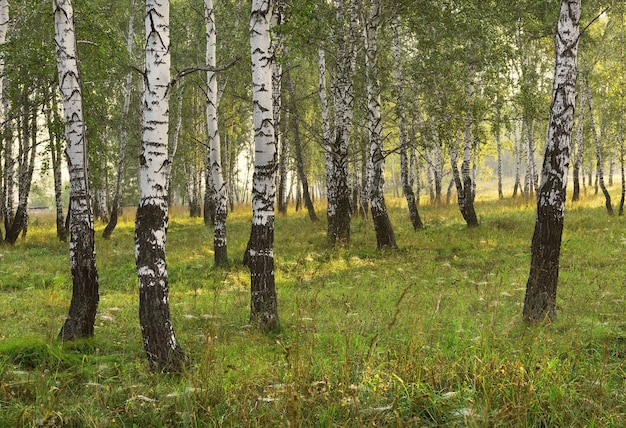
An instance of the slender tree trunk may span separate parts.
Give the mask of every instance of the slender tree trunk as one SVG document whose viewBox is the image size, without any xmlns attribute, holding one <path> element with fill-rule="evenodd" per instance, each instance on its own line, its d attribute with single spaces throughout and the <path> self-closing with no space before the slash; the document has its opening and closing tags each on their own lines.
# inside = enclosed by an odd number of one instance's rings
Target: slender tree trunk
<svg viewBox="0 0 626 428">
<path fill-rule="evenodd" d="M 467 93 L 467 105 L 468 110 L 465 122 L 465 129 L 463 149 L 463 160 L 461 168 L 461 177 L 458 173 L 456 147 L 451 147 L 451 159 L 454 178 L 457 189 L 457 196 L 459 208 L 468 227 L 478 227 L 478 220 L 474 208 L 474 195 L 470 167 L 471 159 L 472 137 L 472 127 L 473 123 L 472 104 L 475 96 L 474 91 L 474 71 L 473 66 L 470 66 L 470 76 Z M 453 157 L 453 151 L 455 152 Z"/>
<path fill-rule="evenodd" d="M 62 193 L 62 159 L 63 155 L 62 144 L 62 139 L 59 134 L 59 126 L 62 125 L 59 115 L 55 95 L 47 93 L 47 107 L 45 110 L 48 134 L 50 142 L 49 147 L 54 184 L 56 215 L 56 229 L 59 240 L 63 242 L 67 241 L 67 230 L 65 226 L 65 217 L 63 208 Z"/>
<path fill-rule="evenodd" d="M 626 41 L 624 37 L 624 0 L 622 0 L 620 4 L 620 63 L 622 72 L 620 75 L 620 106 L 619 129 L 619 154 L 620 174 L 622 181 L 622 190 L 619 202 L 619 215 L 624 215 L 624 199 L 626 199 L 626 172 L 624 169 L 624 137 L 626 114 L 626 107 L 624 102 L 626 86 L 624 83 L 624 73 L 626 73 L 626 60 L 624 57 L 624 42 Z"/>
<path fill-rule="evenodd" d="M 292 133 L 293 131 L 297 173 L 298 179 L 302 189 L 302 198 L 309 215 L 310 220 L 314 222 L 319 220 L 316 214 L 310 193 L 308 180 L 305 169 L 302 142 L 300 132 L 300 125 L 298 112 L 296 90 L 295 86 L 291 80 L 291 76 L 288 71 L 284 77 L 290 100 L 290 114 Z M 295 206 L 298 208 L 298 204 Z"/>
<path fill-rule="evenodd" d="M 382 127 L 380 84 L 378 74 L 378 37 L 381 9 L 380 0 L 371 0 L 369 18 L 365 27 L 366 61 L 368 108 L 369 151 L 370 159 L 370 202 L 372 217 L 377 239 L 377 250 L 385 247 L 397 248 L 395 236 L 387 211 L 384 194 L 384 161 Z"/>
<path fill-rule="evenodd" d="M 8 115 L 8 100 L 6 88 L 7 82 L 5 75 L 5 62 L 3 57 L 0 57 L 0 123 L 3 123 L 5 131 L 1 131 L 0 136 L 3 141 L 0 140 L 0 151 L 4 151 L 4 147 L 12 145 L 12 139 L 8 137 L 10 128 L 10 123 Z M 0 0 L 0 46 L 4 46 L 7 41 L 7 35 L 9 24 L 10 15 L 9 0 Z M 4 220 L 7 213 L 6 200 L 5 176 L 0 160 L 0 221 Z M 2 243 L 4 238 L 0 229 L 0 243 Z"/>
<path fill-rule="evenodd" d="M 286 198 L 288 177 L 288 143 L 283 131 L 282 120 L 282 79 L 283 71 L 281 58 L 284 47 L 284 35 L 281 33 L 276 34 L 272 33 L 271 42 L 271 54 L 274 59 L 271 66 L 272 72 L 272 90 L 273 112 L 274 127 L 277 151 L 279 149 L 278 167 L 277 200 L 278 212 L 282 214 L 287 214 L 287 202 Z M 283 0 L 273 0 L 273 4 L 271 20 L 271 28 L 284 24 L 284 14 L 285 4 Z"/>
<path fill-rule="evenodd" d="M 275 136 L 272 96 L 272 84 L 270 34 L 270 22 L 272 14 L 272 2 L 268 0 L 253 0 L 250 24 L 250 39 L 252 63 L 254 139 L 255 150 L 252 201 L 253 214 L 249 250 L 251 278 L 251 321 L 262 329 L 268 331 L 277 330 L 279 326 L 274 271 L 274 223 L 275 177 L 277 166 L 277 150 Z"/>
<path fill-rule="evenodd" d="M 496 102 L 496 112 L 495 125 L 493 129 L 494 134 L 496 142 L 497 158 L 497 170 L 498 192 L 498 197 L 500 200 L 504 199 L 503 189 L 502 182 L 502 156 L 501 133 L 501 124 L 502 120 L 501 115 L 502 102 L 501 101 L 499 93 Z"/>
<path fill-rule="evenodd" d="M 580 199 L 580 177 L 584 151 L 583 130 L 584 132 L 584 119 L 585 91 L 581 90 L 578 94 L 579 103 L 579 107 L 576 132 L 574 141 L 575 151 L 573 170 L 573 190 L 572 201 L 574 202 Z M 581 79 L 579 86 L 582 87 L 584 79 Z M 584 171 L 583 173 L 583 183 L 584 181 Z"/>
<path fill-rule="evenodd" d="M 209 143 L 209 159 L 215 205 L 213 226 L 214 234 L 214 262 L 216 266 L 224 265 L 228 262 L 227 251 L 227 235 L 226 230 L 227 208 L 227 199 L 226 184 L 224 180 L 222 169 L 221 142 L 218 127 L 218 96 L 217 77 L 215 72 L 207 71 L 207 99 L 206 112 Z M 206 42 L 206 65 L 210 67 L 216 67 L 216 31 L 213 0 L 205 0 Z"/>
<path fill-rule="evenodd" d="M 95 320 L 99 298 L 93 218 L 89 193 L 86 130 L 83 115 L 81 84 L 77 61 L 73 11 L 70 0 L 53 0 L 57 65 L 65 122 L 66 152 L 70 177 L 70 237 L 69 241 L 70 263 L 73 282 L 72 298 L 68 316 L 59 334 L 61 340 L 71 340 L 93 336 Z"/>
<path fill-rule="evenodd" d="M 414 192 L 410 177 L 410 171 L 409 158 L 408 154 L 409 148 L 409 140 L 407 137 L 407 133 L 405 121 L 404 82 L 404 78 L 401 66 L 401 57 L 399 31 L 399 17 L 396 15 L 393 22 L 393 52 L 397 97 L 397 105 L 398 126 L 400 149 L 401 175 L 402 189 L 407 202 L 409 214 L 414 230 L 423 229 L 423 224 L 420 217 Z"/>
<path fill-rule="evenodd" d="M 6 242 L 14 245 L 21 233 L 25 237 L 28 225 L 28 202 L 33 176 L 35 164 L 37 144 L 37 109 L 32 106 L 29 91 L 24 87 L 22 95 L 23 96 L 22 107 L 20 141 L 18 157 L 18 206 L 16 211 L 6 229 Z"/>
<path fill-rule="evenodd" d="M 592 94 L 588 77 L 585 81 L 585 87 L 589 112 L 589 124 L 591 128 L 595 145 L 597 174 L 596 176 L 597 182 L 605 198 L 605 206 L 609 215 L 613 215 L 613 211 L 611 197 L 605 185 L 604 179 L 603 162 L 601 150 L 601 145 L 595 124 L 594 118 L 592 98 Z"/>
<path fill-rule="evenodd" d="M 170 67 L 169 7 L 169 0 L 146 0 L 145 37 L 145 81 L 142 108 L 142 145 L 140 154 L 139 203 L 136 216 L 135 243 L 136 264 L 139 281 L 139 316 L 145 352 L 151 368 L 157 371 L 178 371 L 187 364 L 187 359 L 175 336 L 169 310 L 169 286 L 165 247 L 168 224 L 169 177 L 174 149 L 168 154 Z"/>
<path fill-rule="evenodd" d="M 523 321 L 532 324 L 556 317 L 556 301 L 560 251 L 564 216 L 571 136 L 574 120 L 576 77 L 576 67 L 581 0 L 562 0 L 555 42 L 556 48 L 554 78 L 547 141 L 542 169 L 541 184 L 537 200 L 537 214 L 535 228 L 531 246 L 531 263 L 523 310 Z"/>
<path fill-rule="evenodd" d="M 329 201 L 328 206 L 328 239 L 331 244 L 348 244 L 350 236 L 350 224 L 351 214 L 349 180 L 348 145 L 350 140 L 353 114 L 354 91 L 353 78 L 356 58 L 355 25 L 357 14 L 356 0 L 350 0 L 350 24 L 346 35 L 344 5 L 343 0 L 335 0 L 337 21 L 336 39 L 337 43 L 337 64 L 335 92 L 335 137 L 331 144 L 332 174 L 331 179 L 327 181 Z"/>
<path fill-rule="evenodd" d="M 359 214 L 362 219 L 367 219 L 370 212 L 370 191 L 371 179 L 370 175 L 371 171 L 371 158 L 369 155 L 369 143 L 367 137 L 361 137 L 358 139 L 361 156 L 361 170 L 360 197 Z M 359 127 L 361 130 L 366 128 L 366 124 L 362 122 Z"/>
<path fill-rule="evenodd" d="M 103 239 L 110 239 L 111 236 L 117 224 L 121 208 L 122 200 L 122 183 L 124 175 L 124 165 L 126 153 L 128 115 L 130 107 L 133 72 L 131 69 L 126 76 L 124 98 L 120 128 L 120 140 L 117 165 L 115 187 L 111 213 L 109 221 L 103 232 Z M 134 35 L 134 24 L 135 0 L 130 0 L 129 11 L 129 19 L 126 50 L 130 58 L 132 56 L 132 43 Z"/>
<path fill-rule="evenodd" d="M 520 138 L 518 137 L 517 124 L 517 120 L 513 120 L 513 135 L 515 162 L 515 179 L 513 192 L 512 197 L 513 198 L 517 197 L 518 189 L 522 193 L 523 191 L 520 178 L 522 159 L 521 161 L 522 154 Z"/>
</svg>

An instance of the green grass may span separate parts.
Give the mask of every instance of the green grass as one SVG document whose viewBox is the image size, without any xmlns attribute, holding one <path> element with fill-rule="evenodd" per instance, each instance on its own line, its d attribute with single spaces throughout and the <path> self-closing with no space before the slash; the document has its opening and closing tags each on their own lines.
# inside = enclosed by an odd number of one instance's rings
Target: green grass
<svg viewBox="0 0 626 428">
<path fill-rule="evenodd" d="M 558 298 L 558 319 L 551 324 L 528 328 L 521 322 L 521 307 L 530 262 L 529 247 L 534 225 L 534 204 L 520 200 L 478 200 L 479 228 L 467 230 L 456 207 L 420 207 L 427 229 L 414 233 L 401 199 L 388 201 L 400 250 L 377 252 L 371 222 L 353 219 L 351 247 L 331 251 L 326 247 L 326 222 L 310 223 L 305 213 L 292 212 L 276 220 L 276 275 L 281 327 L 278 334 L 264 335 L 249 326 L 249 272 L 239 264 L 249 233 L 250 209 L 243 207 L 230 214 L 228 223 L 230 267 L 223 269 L 212 268 L 212 231 L 180 209 L 172 214 L 167 244 L 171 310 L 177 336 L 193 362 L 186 372 L 178 376 L 150 374 L 141 345 L 134 254 L 132 213 L 127 213 L 110 241 L 97 240 L 101 298 L 94 339 L 64 344 L 55 341 L 70 302 L 71 286 L 66 245 L 55 241 L 52 218 L 33 218 L 27 239 L 0 249 L 0 426 L 148 427 L 157 426 L 626 426 L 626 335 L 625 294 L 626 272 L 622 264 L 626 241 L 623 217 L 607 217 L 600 199 L 591 196 L 566 212 Z"/>
</svg>

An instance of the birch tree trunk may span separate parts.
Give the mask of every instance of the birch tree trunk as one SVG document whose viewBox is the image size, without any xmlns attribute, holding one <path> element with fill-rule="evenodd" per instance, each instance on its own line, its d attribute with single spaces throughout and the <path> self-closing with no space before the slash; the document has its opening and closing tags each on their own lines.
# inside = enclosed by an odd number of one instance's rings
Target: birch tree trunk
<svg viewBox="0 0 626 428">
<path fill-rule="evenodd" d="M 70 0 L 52 0 L 55 22 L 55 38 L 57 67 L 64 114 L 67 162 L 70 176 L 70 236 L 69 242 L 70 264 L 73 282 L 72 297 L 67 318 L 59 334 L 61 340 L 71 340 L 93 336 L 95 320 L 99 297 L 92 208 L 89 195 L 86 130 L 83 115 L 81 82 L 78 67 L 73 9 Z"/>
<path fill-rule="evenodd" d="M 409 214 L 414 230 L 423 229 L 423 224 L 421 220 L 417 206 L 415 195 L 411 181 L 410 173 L 412 169 L 409 164 L 409 158 L 408 154 L 409 148 L 409 140 L 407 137 L 407 132 L 405 120 L 406 105 L 404 99 L 404 78 L 401 66 L 401 54 L 399 32 L 399 19 L 396 14 L 392 23 L 393 31 L 393 52 L 397 97 L 397 102 L 396 106 L 398 119 L 398 126 L 400 150 L 401 174 L 402 189 L 407 202 Z"/>
<path fill-rule="evenodd" d="M 254 140 L 255 152 L 252 197 L 253 217 L 249 248 L 251 279 L 251 321 L 262 329 L 268 331 L 277 330 L 279 325 L 274 273 L 274 227 L 275 177 L 277 166 L 277 150 L 275 136 L 272 95 L 272 62 L 270 40 L 270 22 L 272 14 L 272 2 L 268 0 L 253 0 L 250 24 L 250 36 L 252 67 Z"/>
<path fill-rule="evenodd" d="M 369 18 L 365 27 L 367 92 L 368 98 L 368 121 L 370 168 L 370 202 L 372 217 L 377 239 L 377 250 L 384 247 L 397 248 L 394 231 L 388 215 L 384 195 L 384 160 L 381 109 L 381 101 L 378 62 L 378 35 L 381 11 L 381 6 L 379 0 L 370 0 Z"/>
<path fill-rule="evenodd" d="M 609 215 L 613 215 L 613 211 L 611 197 L 605 185 L 604 176 L 603 160 L 602 156 L 600 139 L 595 125 L 593 109 L 592 96 L 591 88 L 588 77 L 585 81 L 585 87 L 589 112 L 589 124 L 591 128 L 595 145 L 596 159 L 597 177 L 598 184 L 605 198 L 605 206 Z"/>
<path fill-rule="evenodd" d="M 49 149 L 53 174 L 55 199 L 56 217 L 56 230 L 58 239 L 63 242 L 67 241 L 67 230 L 65 227 L 65 218 L 63 210 L 62 191 L 62 161 L 63 155 L 62 142 L 62 138 L 59 132 L 59 125 L 62 125 L 58 110 L 58 107 L 55 94 L 46 93 L 46 103 L 47 107 L 45 111 L 49 142 Z"/>
<path fill-rule="evenodd" d="M 577 125 L 574 143 L 575 148 L 574 152 L 573 179 L 573 190 L 572 201 L 578 201 L 580 198 L 580 177 L 584 151 L 584 142 L 583 138 L 584 124 L 584 119 L 585 91 L 581 90 L 578 95 L 579 101 L 579 108 L 577 121 Z M 582 78 L 579 86 L 583 86 L 583 80 Z M 584 171 L 583 173 L 583 182 L 584 180 Z"/>
<path fill-rule="evenodd" d="M 350 224 L 351 214 L 349 180 L 349 171 L 348 148 L 351 133 L 353 114 L 354 91 L 353 78 L 356 59 L 356 46 L 355 39 L 357 15 L 357 5 L 355 0 L 350 0 L 350 15 L 349 24 L 346 25 L 344 0 L 335 0 L 336 12 L 336 38 L 337 48 L 336 53 L 337 63 L 335 93 L 335 140 L 331 142 L 332 172 L 331 180 L 327 180 L 327 191 L 329 199 L 327 212 L 328 216 L 328 239 L 331 244 L 348 244 L 350 237 Z"/>
<path fill-rule="evenodd" d="M 124 174 L 124 165 L 126 153 L 127 135 L 127 127 L 128 115 L 130 107 L 132 84 L 133 71 L 131 69 L 126 76 L 124 91 L 124 100 L 121 118 L 120 131 L 120 140 L 117 165 L 115 187 L 110 218 L 103 232 L 103 238 L 109 240 L 117 224 L 122 202 L 122 182 Z M 135 0 L 130 0 L 127 40 L 127 54 L 132 58 L 132 43 L 134 35 L 134 24 Z"/>
<path fill-rule="evenodd" d="M 215 72 L 207 71 L 207 97 L 206 112 L 209 143 L 209 157 L 211 181 L 214 190 L 215 206 L 213 219 L 214 239 L 214 262 L 216 266 L 224 265 L 228 262 L 226 225 L 227 213 L 227 198 L 226 185 L 223 175 L 222 169 L 221 142 L 218 127 L 218 93 L 217 76 Z M 205 0 L 204 5 L 206 28 L 206 66 L 216 68 L 216 30 L 213 0 Z"/>
<path fill-rule="evenodd" d="M 497 155 L 497 167 L 498 197 L 500 200 L 504 199 L 503 189 L 502 184 L 502 156 L 501 133 L 501 127 L 502 119 L 501 115 L 502 103 L 500 96 L 498 93 L 496 101 L 496 111 L 495 124 L 493 128 L 493 132 L 495 135 Z"/>
<path fill-rule="evenodd" d="M 278 212 L 282 214 L 287 214 L 287 198 L 288 166 L 288 145 L 283 131 L 282 120 L 282 79 L 283 69 L 281 61 L 284 47 L 284 35 L 280 33 L 271 33 L 271 55 L 273 59 L 271 66 L 272 72 L 272 90 L 273 110 L 274 130 L 277 150 L 279 150 L 278 166 L 277 197 Z M 270 28 L 272 29 L 284 23 L 284 13 L 285 5 L 283 0 L 273 0 L 273 4 Z"/>
<path fill-rule="evenodd" d="M 289 95 L 290 105 L 290 112 L 291 126 L 294 138 L 294 142 L 296 163 L 297 175 L 301 185 L 302 191 L 302 198 L 309 215 L 310 220 L 314 222 L 319 220 L 316 214 L 310 193 L 308 178 L 306 174 L 304 163 L 304 157 L 301 137 L 300 132 L 300 119 L 298 115 L 297 99 L 295 86 L 291 80 L 290 72 L 285 73 L 285 81 Z M 298 184 L 298 189 L 301 187 Z M 300 206 L 297 203 L 296 207 Z"/>
<path fill-rule="evenodd" d="M 165 247 L 168 224 L 168 191 L 171 160 L 168 154 L 170 67 L 169 0 L 146 0 L 145 35 L 145 79 L 142 103 L 142 145 L 140 154 L 139 201 L 136 217 L 135 240 L 135 251 L 137 271 L 139 282 L 139 316 L 144 348 L 151 368 L 157 371 L 179 371 L 188 361 L 175 336 L 170 316 L 168 289 L 168 278 Z"/>
<path fill-rule="evenodd" d="M 9 139 L 3 139 L 4 135 L 7 135 L 10 128 L 8 117 L 8 100 L 5 89 L 6 89 L 5 64 L 4 58 L 0 58 L 0 123 L 3 123 L 6 130 L 3 135 L 0 135 L 4 144 L 0 144 L 0 151 L 2 151 L 4 146 L 12 145 Z M 7 41 L 7 37 L 10 15 L 9 0 L 0 0 L 0 47 L 4 45 Z M 0 220 L 4 220 L 7 209 L 5 205 L 6 201 L 6 193 L 4 179 L 4 173 L 1 168 L 1 161 L 0 164 Z M 4 240 L 0 229 L 0 243 Z"/>
<path fill-rule="evenodd" d="M 460 211 L 468 227 L 478 227 L 478 222 L 474 207 L 474 196 L 471 171 L 472 127 L 473 123 L 472 104 L 475 96 L 474 91 L 474 66 L 470 66 L 468 89 L 467 90 L 467 107 L 468 109 L 465 122 L 465 128 L 463 150 L 463 159 L 461 167 L 461 174 L 458 173 L 457 158 L 456 147 L 451 147 L 451 159 L 453 171 L 453 175 L 457 190 L 457 198 Z"/>
<path fill-rule="evenodd" d="M 561 0 L 560 12 L 555 40 L 555 64 L 549 124 L 540 185 L 537 202 L 537 214 L 535 228 L 531 246 L 531 265 L 526 290 L 523 312 L 523 318 L 525 322 L 532 324 L 556 317 L 556 301 L 560 251 L 564 217 L 571 134 L 574 121 L 575 95 L 577 68 L 576 64 L 579 35 L 579 25 L 581 10 L 581 0 Z"/>
<path fill-rule="evenodd" d="M 5 241 L 14 245 L 20 235 L 26 236 L 28 221 L 28 200 L 31 187 L 35 164 L 37 144 L 37 110 L 32 104 L 30 97 L 30 92 L 27 87 L 23 87 L 22 93 L 21 122 L 19 126 L 18 138 L 19 142 L 18 161 L 18 205 L 16 210 L 12 217 L 12 221 L 7 225 Z"/>
<path fill-rule="evenodd" d="M 626 171 L 624 168 L 624 136 L 626 116 L 626 106 L 624 102 L 626 86 L 624 83 L 624 73 L 626 73 L 626 58 L 624 58 L 624 17 L 624 1 L 620 1 L 620 15 L 623 19 L 620 19 L 620 64 L 622 73 L 620 75 L 620 105 L 619 128 L 619 158 L 621 182 L 622 183 L 621 194 L 619 202 L 618 215 L 624 215 L 624 201 L 626 198 Z"/>
</svg>

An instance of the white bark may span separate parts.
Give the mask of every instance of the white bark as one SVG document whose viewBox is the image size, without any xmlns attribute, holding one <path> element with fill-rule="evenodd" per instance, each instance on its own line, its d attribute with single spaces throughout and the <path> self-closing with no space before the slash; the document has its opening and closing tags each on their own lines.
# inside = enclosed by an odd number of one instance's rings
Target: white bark
<svg viewBox="0 0 626 428">
<path fill-rule="evenodd" d="M 537 214 L 534 233 L 531 246 L 531 266 L 527 284 L 523 313 L 523 319 L 529 323 L 541 322 L 556 317 L 556 304 L 560 251 L 564 218 L 566 190 L 570 157 L 570 141 L 574 120 L 578 41 L 580 36 L 579 25 L 581 10 L 581 0 L 562 0 L 555 40 L 555 63 L 549 124 L 547 132 L 547 139 L 537 203 Z"/>
<path fill-rule="evenodd" d="M 140 309 L 140 321 L 145 352 L 152 367 L 161 370 L 177 370 L 185 363 L 185 357 L 176 339 L 170 317 L 168 291 L 168 277 L 165 256 L 165 247 L 168 224 L 168 192 L 171 161 L 168 150 L 170 66 L 169 0 L 146 0 L 145 37 L 145 74 L 142 104 L 142 144 L 140 156 L 139 195 L 135 234 L 137 272 L 139 279 Z"/>
<path fill-rule="evenodd" d="M 103 233 L 103 237 L 108 240 L 117 224 L 118 216 L 121 209 L 122 197 L 122 184 L 127 141 L 127 122 L 131 99 L 131 95 L 133 75 L 133 70 L 129 70 L 126 76 L 124 91 L 124 100 L 121 118 L 119 151 L 118 152 L 118 159 L 116 173 L 116 179 L 111 218 Z M 135 0 L 130 0 L 126 50 L 129 57 L 132 57 L 132 49 L 134 33 L 134 25 Z"/>
<path fill-rule="evenodd" d="M 87 171 L 87 156 L 86 131 L 83 113 L 82 96 L 76 51 L 76 41 L 74 29 L 74 19 L 72 6 L 70 0 L 53 0 L 55 23 L 55 36 L 59 86 L 63 104 L 66 144 L 66 152 L 70 177 L 71 210 L 70 217 L 73 225 L 81 224 L 89 230 L 93 231 L 93 221 L 89 199 L 89 195 Z M 69 244 L 71 265 L 78 263 L 75 252 L 84 231 L 71 227 Z M 92 252 L 95 259 L 95 245 Z"/>
<path fill-rule="evenodd" d="M 93 215 L 89 197 L 86 129 L 83 115 L 82 92 L 77 57 L 73 9 L 70 0 L 52 0 L 54 15 L 57 68 L 64 115 L 67 160 L 70 178 L 70 233 L 69 242 L 70 264 L 73 282 L 73 292 L 68 316 L 59 335 L 62 340 L 93 336 L 94 324 L 99 297 L 94 234 Z"/>
<path fill-rule="evenodd" d="M 207 71 L 207 96 L 206 113 L 209 144 L 209 158 L 211 181 L 214 189 L 215 199 L 214 232 L 214 242 L 215 264 L 225 263 L 227 259 L 226 249 L 227 245 L 226 225 L 227 209 L 227 190 L 222 171 L 221 144 L 218 126 L 218 93 L 217 76 L 215 72 Z M 206 31 L 206 66 L 211 67 L 216 67 L 216 30 L 213 0 L 204 0 Z"/>
<path fill-rule="evenodd" d="M 268 0 L 253 0 L 250 24 L 250 37 L 252 68 L 254 144 L 255 149 L 252 200 L 253 216 L 249 250 L 251 277 L 251 319 L 265 330 L 275 330 L 278 326 L 278 318 L 274 274 L 274 224 L 275 212 L 274 208 L 276 187 L 275 178 L 277 163 L 277 151 L 274 124 L 272 90 L 270 19 L 272 14 L 272 2 Z"/>
</svg>

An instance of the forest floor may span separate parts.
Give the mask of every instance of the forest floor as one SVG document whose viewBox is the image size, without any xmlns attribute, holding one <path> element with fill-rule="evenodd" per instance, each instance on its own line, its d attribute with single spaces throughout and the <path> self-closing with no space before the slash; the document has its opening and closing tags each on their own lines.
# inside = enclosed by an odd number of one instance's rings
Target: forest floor
<svg viewBox="0 0 626 428">
<path fill-rule="evenodd" d="M 377 252 L 372 223 L 354 218 L 350 247 L 332 250 L 327 247 L 325 221 L 310 223 L 304 211 L 276 217 L 276 277 L 281 328 L 278 334 L 265 335 L 249 326 L 249 273 L 240 262 L 249 234 L 250 208 L 240 207 L 228 216 L 229 268 L 213 268 L 212 230 L 180 209 L 172 212 L 167 245 L 171 309 L 176 335 L 193 362 L 182 375 L 151 374 L 142 347 L 138 318 L 137 276 L 135 272 L 132 213 L 128 209 L 110 241 L 99 239 L 104 225 L 97 225 L 97 250 L 101 295 L 94 339 L 62 344 L 55 340 L 69 306 L 71 291 L 67 245 L 56 240 L 51 216 L 33 214 L 26 239 L 0 249 L 0 426 L 152 427 L 175 426 L 626 426 L 626 268 L 626 218 L 607 216 L 601 198 L 590 195 L 576 205 L 568 204 L 563 241 L 556 322 L 529 328 L 520 321 L 530 258 L 529 249 L 534 225 L 535 203 L 518 199 L 476 201 L 481 227 L 468 230 L 455 206 L 419 207 L 427 229 L 413 232 L 402 199 L 387 200 L 400 249 Z"/>
</svg>

